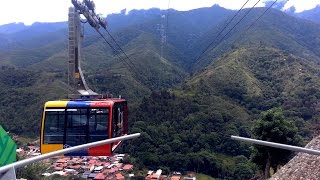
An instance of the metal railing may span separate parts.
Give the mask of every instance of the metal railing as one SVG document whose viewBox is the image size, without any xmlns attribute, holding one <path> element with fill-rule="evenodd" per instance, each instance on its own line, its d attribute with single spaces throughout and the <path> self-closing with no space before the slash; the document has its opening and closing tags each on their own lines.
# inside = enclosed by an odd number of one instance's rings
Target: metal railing
<svg viewBox="0 0 320 180">
<path fill-rule="evenodd" d="M 237 136 L 231 136 L 231 139 L 256 144 L 271 147 L 278 148 L 282 149 L 287 150 L 298 152 L 308 153 L 309 154 L 316 155 L 320 155 L 320 151 L 318 150 L 311 149 L 295 146 L 283 144 L 271 142 L 259 140 L 254 139 L 250 138 L 241 137 Z"/>
<path fill-rule="evenodd" d="M 121 141 L 127 140 L 139 137 L 140 135 L 140 133 L 134 133 L 136 134 L 127 135 L 110 139 L 94 142 L 77 146 L 72 147 L 65 149 L 52 152 L 38 156 L 32 158 L 26 159 L 7 165 L 0 167 L 0 178 L 1 180 L 1 175 L 2 173 L 6 173 L 9 170 L 15 169 L 21 167 L 49 158 L 60 155 L 70 153 L 76 151 L 93 147 L 103 145 Z"/>
</svg>

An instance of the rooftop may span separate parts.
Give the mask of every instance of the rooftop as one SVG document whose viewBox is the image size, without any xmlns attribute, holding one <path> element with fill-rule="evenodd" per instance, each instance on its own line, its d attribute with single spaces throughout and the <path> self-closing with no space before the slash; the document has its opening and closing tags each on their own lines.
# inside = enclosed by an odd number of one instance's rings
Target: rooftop
<svg viewBox="0 0 320 180">
<path fill-rule="evenodd" d="M 271 177 L 272 180 L 276 180 L 289 179 L 293 180 L 302 179 L 319 179 L 320 175 L 320 156 L 307 154 L 305 153 L 299 153 L 292 159 L 276 173 Z M 306 148 L 318 150 L 320 150 L 320 135 L 309 142 L 306 146 Z"/>
</svg>

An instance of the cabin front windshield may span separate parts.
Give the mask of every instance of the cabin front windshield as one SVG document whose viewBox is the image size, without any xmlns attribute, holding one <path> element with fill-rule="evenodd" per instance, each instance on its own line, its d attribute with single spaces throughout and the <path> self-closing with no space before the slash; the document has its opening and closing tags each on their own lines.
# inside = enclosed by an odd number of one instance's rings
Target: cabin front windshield
<svg viewBox="0 0 320 180">
<path fill-rule="evenodd" d="M 76 145 L 103 140 L 108 138 L 108 129 L 109 109 L 105 108 L 70 108 L 66 109 L 46 109 L 45 113 L 44 136 L 44 144 L 61 144 Z"/>
</svg>

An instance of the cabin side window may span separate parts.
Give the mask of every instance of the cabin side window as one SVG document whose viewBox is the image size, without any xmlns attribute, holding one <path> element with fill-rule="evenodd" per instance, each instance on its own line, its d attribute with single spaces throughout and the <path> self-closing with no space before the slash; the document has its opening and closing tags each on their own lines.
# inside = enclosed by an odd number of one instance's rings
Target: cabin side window
<svg viewBox="0 0 320 180">
<path fill-rule="evenodd" d="M 87 117 L 87 109 L 67 109 L 67 116 L 66 135 L 66 140 L 65 144 L 72 145 L 77 145 L 82 144 L 87 142 Z"/>
<path fill-rule="evenodd" d="M 63 109 L 46 109 L 45 112 L 44 134 L 44 144 L 62 144 L 64 139 L 64 135 L 65 117 L 65 110 Z"/>
<path fill-rule="evenodd" d="M 44 144 L 67 144 L 72 146 L 81 144 L 103 140 L 108 139 L 109 113 L 109 108 L 68 108 L 66 109 L 46 109 L 45 113 L 44 130 Z"/>
<path fill-rule="evenodd" d="M 122 135 L 123 131 L 124 109 L 124 108 L 123 104 L 118 104 L 118 103 L 114 106 L 113 111 L 113 137 L 118 137 Z"/>
<path fill-rule="evenodd" d="M 93 142 L 107 139 L 108 137 L 108 125 L 109 113 L 109 109 L 90 109 L 89 118 L 89 142 Z"/>
</svg>

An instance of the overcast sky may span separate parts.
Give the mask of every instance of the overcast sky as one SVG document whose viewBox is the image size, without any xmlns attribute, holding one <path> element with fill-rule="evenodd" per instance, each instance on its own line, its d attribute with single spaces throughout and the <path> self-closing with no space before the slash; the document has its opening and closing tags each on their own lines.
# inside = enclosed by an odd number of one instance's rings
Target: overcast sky
<svg viewBox="0 0 320 180">
<path fill-rule="evenodd" d="M 71 0 L 2 0 L 1 4 L 0 19 L 0 25 L 15 22 L 23 22 L 28 25 L 32 24 L 34 22 L 53 22 L 66 21 L 68 9 L 71 5 Z M 96 7 L 96 12 L 104 15 L 112 13 L 117 13 L 126 8 L 128 12 L 133 9 L 148 9 L 153 7 L 157 7 L 163 9 L 167 9 L 169 0 L 94 0 Z M 215 4 L 218 4 L 223 7 L 230 9 L 239 9 L 247 0 L 170 0 L 170 8 L 172 8 L 183 11 L 203 7 L 210 7 Z M 299 12 L 316 7 L 317 4 L 320 4 L 320 0 L 289 0 L 284 8 L 295 6 L 298 13 Z M 250 0 L 246 7 L 251 7 L 257 0 Z M 264 6 L 263 0 L 257 6 Z"/>
</svg>

